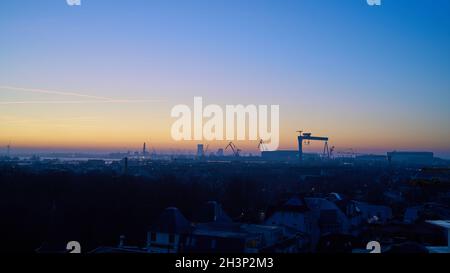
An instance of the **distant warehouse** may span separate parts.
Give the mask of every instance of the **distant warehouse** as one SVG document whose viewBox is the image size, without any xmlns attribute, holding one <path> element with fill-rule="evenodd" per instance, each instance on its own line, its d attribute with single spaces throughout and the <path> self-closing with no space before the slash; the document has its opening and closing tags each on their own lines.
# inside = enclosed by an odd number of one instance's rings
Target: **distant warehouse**
<svg viewBox="0 0 450 273">
<path fill-rule="evenodd" d="M 278 150 L 280 151 L 263 151 L 261 155 L 264 160 L 271 161 L 292 161 L 297 160 L 298 162 L 298 151 L 282 150 Z"/>
<path fill-rule="evenodd" d="M 299 152 L 296 150 L 280 150 L 276 151 L 263 151 L 261 154 L 262 159 L 268 161 L 277 161 L 292 162 L 290 161 L 298 162 L 299 158 Z M 320 159 L 320 155 L 319 154 L 309 153 L 304 153 L 303 156 L 305 160 L 316 160 Z"/>
<path fill-rule="evenodd" d="M 395 152 L 391 152 L 387 153 L 387 155 L 389 162 L 394 163 L 404 164 L 425 165 L 432 165 L 434 160 L 434 154 L 431 152 L 401 152 L 393 151 Z"/>
</svg>

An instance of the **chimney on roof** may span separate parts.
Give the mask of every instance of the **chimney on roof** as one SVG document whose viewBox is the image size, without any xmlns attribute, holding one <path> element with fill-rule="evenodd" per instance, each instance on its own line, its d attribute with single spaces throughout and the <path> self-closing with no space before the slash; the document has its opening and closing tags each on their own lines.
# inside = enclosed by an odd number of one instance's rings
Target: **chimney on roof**
<svg viewBox="0 0 450 273">
<path fill-rule="evenodd" d="M 118 247 L 121 248 L 123 248 L 125 245 L 125 241 L 126 237 L 123 235 L 121 235 L 120 238 Z"/>
</svg>

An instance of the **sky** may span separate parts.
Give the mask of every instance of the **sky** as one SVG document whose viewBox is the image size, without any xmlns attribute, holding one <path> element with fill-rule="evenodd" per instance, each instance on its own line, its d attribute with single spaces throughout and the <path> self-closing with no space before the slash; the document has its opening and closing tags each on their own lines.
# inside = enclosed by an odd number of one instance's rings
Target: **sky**
<svg viewBox="0 0 450 273">
<path fill-rule="evenodd" d="M 330 137 L 330 144 L 341 150 L 352 148 L 362 153 L 382 153 L 393 150 L 432 151 L 443 157 L 450 157 L 450 0 L 382 0 L 381 6 L 370 6 L 362 0 L 81 0 L 81 6 L 68 6 L 65 0 L 1 0 L 0 5 L 0 154 L 9 143 L 17 150 L 138 150 L 144 141 L 157 150 L 195 150 L 196 141 L 173 142 L 170 135 L 170 128 L 174 120 L 170 115 L 171 108 L 178 104 L 192 105 L 194 96 L 202 96 L 205 104 L 251 104 L 280 105 L 280 149 L 296 149 L 296 130 L 310 131 L 315 135 Z M 237 143 L 244 151 L 256 151 L 257 142 Z M 224 143 L 213 142 L 211 149 L 223 148 Z M 305 149 L 320 150 L 319 143 Z"/>
</svg>

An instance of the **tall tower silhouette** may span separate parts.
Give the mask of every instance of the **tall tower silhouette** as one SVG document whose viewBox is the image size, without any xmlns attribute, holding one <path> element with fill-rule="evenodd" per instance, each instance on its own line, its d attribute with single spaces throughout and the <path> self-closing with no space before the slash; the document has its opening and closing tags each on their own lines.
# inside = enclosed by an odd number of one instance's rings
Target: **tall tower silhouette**
<svg viewBox="0 0 450 273">
<path fill-rule="evenodd" d="M 146 144 L 144 141 L 142 153 L 144 157 L 145 156 L 147 152 L 146 149 Z"/>
</svg>

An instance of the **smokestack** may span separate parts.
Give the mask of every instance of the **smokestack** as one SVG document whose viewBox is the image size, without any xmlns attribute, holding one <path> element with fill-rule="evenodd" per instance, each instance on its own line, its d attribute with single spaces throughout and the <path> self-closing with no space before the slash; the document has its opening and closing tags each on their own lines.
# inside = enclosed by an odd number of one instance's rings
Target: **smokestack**
<svg viewBox="0 0 450 273">
<path fill-rule="evenodd" d="M 124 167 L 124 171 L 123 169 L 124 174 L 127 174 L 128 172 L 128 157 L 126 157 L 123 159 Z"/>
<path fill-rule="evenodd" d="M 146 144 L 144 141 L 143 147 L 143 151 L 142 152 L 143 156 L 145 156 L 147 152 L 146 151 Z"/>
<path fill-rule="evenodd" d="M 198 159 L 202 159 L 204 156 L 204 145 L 202 144 L 198 144 L 197 149 L 197 157 Z"/>
</svg>

